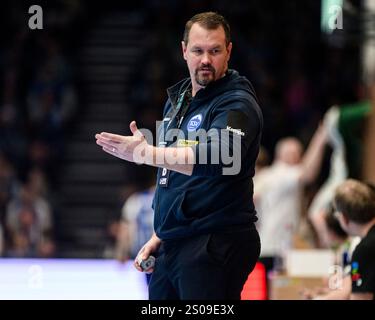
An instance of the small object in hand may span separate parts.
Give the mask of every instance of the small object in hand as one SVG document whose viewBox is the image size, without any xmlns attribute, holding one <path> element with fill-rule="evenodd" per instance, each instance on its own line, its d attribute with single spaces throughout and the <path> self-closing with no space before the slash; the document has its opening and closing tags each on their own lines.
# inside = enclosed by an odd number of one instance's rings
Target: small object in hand
<svg viewBox="0 0 375 320">
<path fill-rule="evenodd" d="M 152 268 L 153 268 L 155 264 L 155 260 L 156 260 L 154 256 L 150 256 L 145 260 L 140 260 L 140 262 L 139 264 L 142 270 L 142 271 L 146 272 Z"/>
</svg>

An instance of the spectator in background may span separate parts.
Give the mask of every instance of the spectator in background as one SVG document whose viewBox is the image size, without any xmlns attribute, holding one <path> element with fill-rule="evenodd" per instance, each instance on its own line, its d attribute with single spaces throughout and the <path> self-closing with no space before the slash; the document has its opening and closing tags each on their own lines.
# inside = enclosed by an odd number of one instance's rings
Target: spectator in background
<svg viewBox="0 0 375 320">
<path fill-rule="evenodd" d="M 55 246 L 52 239 L 52 216 L 49 203 L 39 194 L 37 194 L 35 189 L 31 188 L 29 184 L 25 184 L 20 189 L 19 193 L 9 202 L 5 217 L 7 233 L 9 234 L 10 242 L 9 246 L 6 251 L 6 256 L 21 257 L 48 257 L 53 256 L 55 250 Z"/>
<path fill-rule="evenodd" d="M 355 247 L 356 247 L 360 240 L 360 237 L 357 236 L 353 237 L 349 235 L 341 226 L 338 220 L 335 215 L 336 213 L 333 204 L 331 203 L 328 211 L 325 217 L 325 222 L 327 226 L 328 231 L 329 243 L 329 248 L 336 252 L 335 263 L 336 265 L 340 265 L 343 269 L 347 269 L 348 265 L 350 270 L 350 265 L 351 257 Z"/>
<path fill-rule="evenodd" d="M 343 229 L 351 235 L 362 237 L 361 241 L 354 250 L 351 261 L 351 273 L 352 287 L 350 299 L 365 299 L 374 300 L 375 298 L 375 200 L 375 187 L 353 179 L 348 179 L 337 188 L 334 198 L 334 204 L 337 211 L 336 214 Z"/>
<path fill-rule="evenodd" d="M 18 187 L 18 182 L 15 169 L 5 156 L 0 152 L 0 224 L 4 222 L 6 207 L 10 199 L 15 193 Z"/>
<path fill-rule="evenodd" d="M 328 231 L 328 235 L 330 247 L 335 253 L 335 266 L 339 268 L 339 272 L 333 276 L 341 277 L 343 278 L 335 280 L 342 285 L 335 288 L 329 288 L 329 289 L 324 296 L 318 295 L 315 299 L 335 300 L 346 299 L 350 298 L 351 288 L 351 261 L 354 250 L 361 240 L 361 238 L 357 236 L 351 236 L 341 227 L 340 223 L 336 217 L 336 213 L 332 202 L 325 218 Z"/>
<path fill-rule="evenodd" d="M 64 132 L 76 109 L 76 94 L 72 84 L 71 77 L 70 66 L 63 55 L 59 43 L 53 38 L 49 36 L 41 39 L 45 54 L 45 58 L 41 64 L 36 70 L 33 78 L 31 82 L 27 96 L 27 104 L 28 118 L 32 136 L 32 140 L 29 151 L 32 163 L 44 166 L 50 176 L 54 175 L 63 151 L 64 141 Z"/>
<path fill-rule="evenodd" d="M 303 149 L 301 143 L 295 138 L 285 138 L 279 141 L 276 147 L 275 155 L 275 159 L 271 166 L 265 168 L 254 176 L 254 198 L 257 211 L 259 215 L 258 227 L 262 245 L 261 250 L 261 261 L 265 264 L 267 271 L 273 270 L 275 262 L 280 261 L 286 250 L 293 248 L 293 239 L 296 232 L 301 217 L 302 195 L 302 186 L 312 183 L 319 173 L 326 139 L 326 129 L 321 125 L 316 131 L 312 138 L 308 148 L 302 158 Z"/>
<path fill-rule="evenodd" d="M 331 204 L 328 211 L 325 216 L 325 221 L 328 233 L 328 241 L 329 246 L 335 253 L 335 259 L 334 263 L 335 273 L 332 274 L 328 280 L 327 286 L 325 287 L 310 289 L 305 289 L 300 293 L 304 299 L 325 300 L 344 300 L 349 299 L 351 292 L 351 258 L 354 250 L 360 241 L 360 237 L 350 237 L 347 233 L 341 226 L 335 215 L 335 210 L 332 204 Z"/>
<path fill-rule="evenodd" d="M 22 159 L 24 151 L 26 148 L 26 138 L 23 124 L 21 120 L 22 118 L 20 112 L 19 99 L 17 89 L 17 85 L 18 77 L 17 68 L 13 67 L 9 67 L 5 72 L 1 94 L 2 100 L 0 103 L 0 150 L 6 153 L 16 166 L 18 165 L 22 165 Z"/>
<path fill-rule="evenodd" d="M 71 83 L 70 66 L 62 54 L 60 46 L 56 40 L 50 37 L 44 39 L 44 49 L 46 54 L 46 58 L 37 70 L 34 78 L 32 81 L 28 95 L 28 112 L 31 123 L 35 128 L 40 130 L 41 135 L 55 132 L 60 130 L 72 116 L 76 106 L 76 96 Z"/>
<path fill-rule="evenodd" d="M 42 169 L 36 166 L 30 169 L 27 176 L 28 186 L 33 194 L 35 194 L 37 198 L 38 197 L 46 199 L 48 202 L 49 194 L 49 189 L 46 175 Z"/>
<path fill-rule="evenodd" d="M 144 245 L 151 237 L 154 231 L 153 226 L 154 212 L 152 208 L 152 203 L 155 191 L 155 185 L 145 190 L 132 194 L 126 201 L 122 209 L 122 212 L 120 225 L 116 248 L 116 259 L 123 262 L 129 259 L 135 259 L 138 253 Z M 146 274 L 148 283 L 150 279 L 151 274 Z"/>
</svg>

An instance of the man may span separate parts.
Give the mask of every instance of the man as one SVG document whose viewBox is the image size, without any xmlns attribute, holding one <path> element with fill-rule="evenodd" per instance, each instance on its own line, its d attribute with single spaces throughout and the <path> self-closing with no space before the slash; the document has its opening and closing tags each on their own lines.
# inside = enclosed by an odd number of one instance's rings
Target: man
<svg viewBox="0 0 375 320">
<path fill-rule="evenodd" d="M 350 264 L 352 255 L 355 248 L 362 239 L 359 237 L 350 237 L 345 230 L 344 231 L 336 217 L 336 212 L 331 202 L 325 218 L 325 222 L 327 230 L 329 248 L 335 252 L 334 268 L 339 271 L 330 276 L 325 287 L 316 287 L 312 289 L 304 288 L 301 294 L 304 299 L 325 300 L 346 300 L 350 298 L 352 282 L 351 281 L 351 266 Z"/>
<path fill-rule="evenodd" d="M 371 186 L 352 179 L 348 179 L 337 188 L 334 199 L 334 203 L 337 211 L 337 217 L 343 229 L 353 236 L 360 236 L 362 239 L 353 252 L 351 262 L 351 273 L 352 287 L 350 299 L 361 300 L 366 299 L 373 300 L 375 297 L 375 202 L 375 189 Z"/>
<path fill-rule="evenodd" d="M 276 268 L 282 268 L 282 260 L 286 252 L 294 247 L 293 241 L 298 229 L 302 211 L 302 198 L 303 186 L 312 183 L 319 173 L 325 146 L 327 136 L 326 131 L 324 126 L 319 126 L 311 140 L 308 149 L 303 154 L 303 146 L 296 138 L 290 137 L 281 139 L 277 144 L 275 150 L 275 159 L 271 165 L 255 175 L 254 180 L 254 196 L 257 213 L 259 214 L 258 228 L 262 245 L 261 256 L 261 260 L 268 272 Z"/>
<path fill-rule="evenodd" d="M 153 206 L 155 211 L 154 222 L 155 233 L 140 251 L 134 265 L 140 271 L 139 259 L 146 260 L 151 254 L 157 257 L 149 288 L 149 299 L 239 299 L 242 288 L 249 274 L 253 269 L 259 256 L 260 248 L 259 237 L 254 225 L 256 218 L 252 197 L 253 189 L 252 178 L 259 147 L 263 122 L 254 91 L 248 80 L 227 67 L 232 48 L 229 25 L 222 16 L 212 12 L 194 15 L 186 24 L 182 46 L 183 55 L 191 76 L 168 89 L 169 98 L 165 106 L 163 121 L 159 128 L 158 148 L 148 144 L 133 122 L 129 125 L 134 136 L 127 137 L 104 133 L 96 135 L 97 142 L 106 152 L 123 159 L 158 166 L 157 185 Z M 223 159 L 232 154 L 232 164 Z"/>
</svg>

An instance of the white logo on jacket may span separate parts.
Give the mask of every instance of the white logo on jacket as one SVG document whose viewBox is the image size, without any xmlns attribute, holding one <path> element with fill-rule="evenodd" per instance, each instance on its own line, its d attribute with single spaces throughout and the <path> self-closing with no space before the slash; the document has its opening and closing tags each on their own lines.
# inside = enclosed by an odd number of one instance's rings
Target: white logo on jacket
<svg viewBox="0 0 375 320">
<path fill-rule="evenodd" d="M 245 136 L 245 133 L 240 129 L 235 129 L 229 126 L 228 126 L 225 128 L 229 131 L 242 136 Z"/>
<path fill-rule="evenodd" d="M 190 132 L 194 131 L 201 125 L 202 119 L 202 114 L 198 114 L 198 115 L 193 116 L 190 120 L 187 125 L 187 130 Z"/>
</svg>

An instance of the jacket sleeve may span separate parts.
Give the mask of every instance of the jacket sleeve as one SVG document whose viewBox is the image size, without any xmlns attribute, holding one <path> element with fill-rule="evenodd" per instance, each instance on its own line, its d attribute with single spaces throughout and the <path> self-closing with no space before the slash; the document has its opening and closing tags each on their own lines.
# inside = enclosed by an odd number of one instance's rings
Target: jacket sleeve
<svg viewBox="0 0 375 320">
<path fill-rule="evenodd" d="M 263 124 L 261 112 L 257 102 L 251 97 L 248 98 L 244 97 L 233 96 L 217 105 L 212 113 L 211 121 L 206 135 L 202 140 L 198 130 L 199 143 L 193 147 L 195 157 L 195 161 L 192 176 L 200 176 L 232 175 L 238 174 L 245 158 L 248 150 L 254 141 L 260 137 Z"/>
</svg>

